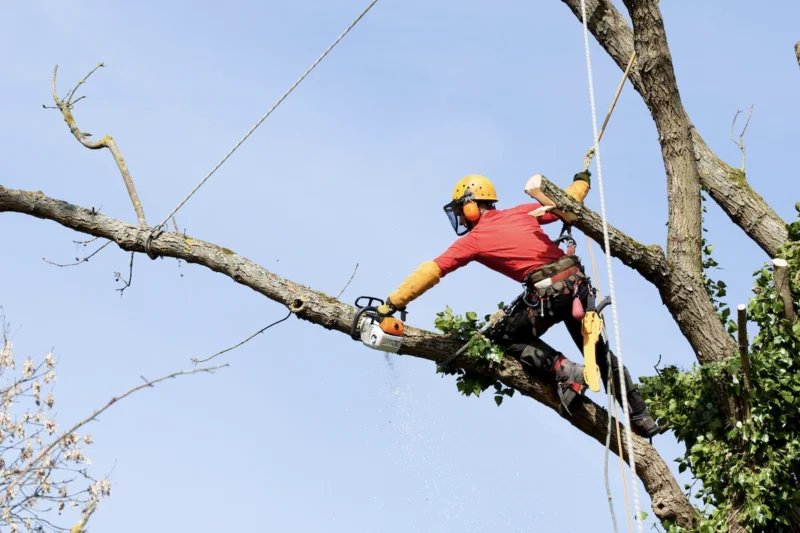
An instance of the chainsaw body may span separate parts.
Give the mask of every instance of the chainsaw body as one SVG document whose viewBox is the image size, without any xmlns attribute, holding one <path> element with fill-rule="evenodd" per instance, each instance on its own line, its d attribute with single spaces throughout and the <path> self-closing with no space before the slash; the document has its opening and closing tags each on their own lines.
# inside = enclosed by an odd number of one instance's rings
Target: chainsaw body
<svg viewBox="0 0 800 533">
<path fill-rule="evenodd" d="M 377 305 L 373 304 L 378 301 L 378 305 L 383 305 L 383 300 L 367 296 L 362 296 L 357 299 L 355 304 L 358 309 L 354 317 L 351 329 L 351 339 L 359 340 L 367 346 L 375 350 L 393 353 L 397 353 L 401 349 L 404 330 L 404 324 L 402 320 L 392 317 L 380 317 L 377 312 Z M 368 299 L 369 303 L 361 305 L 362 299 Z"/>
</svg>

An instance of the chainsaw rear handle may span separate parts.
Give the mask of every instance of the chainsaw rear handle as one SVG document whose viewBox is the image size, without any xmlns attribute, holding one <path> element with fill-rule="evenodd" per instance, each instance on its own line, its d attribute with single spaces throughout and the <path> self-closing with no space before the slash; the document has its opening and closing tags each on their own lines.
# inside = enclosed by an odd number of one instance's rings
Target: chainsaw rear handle
<svg viewBox="0 0 800 533">
<path fill-rule="evenodd" d="M 598 306 L 596 306 L 595 312 L 599 315 L 600 315 L 603 309 L 607 306 L 611 304 L 611 298 L 610 296 L 606 296 L 600 303 Z"/>
</svg>

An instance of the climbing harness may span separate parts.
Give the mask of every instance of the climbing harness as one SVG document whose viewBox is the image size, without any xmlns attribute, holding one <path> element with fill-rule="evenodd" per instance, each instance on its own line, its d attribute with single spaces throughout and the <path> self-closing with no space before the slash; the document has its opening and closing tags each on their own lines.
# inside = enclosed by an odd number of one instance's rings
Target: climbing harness
<svg viewBox="0 0 800 533">
<path fill-rule="evenodd" d="M 319 57 L 300 77 L 273 105 L 244 136 L 236 144 L 225 156 L 197 185 L 162 222 L 152 228 L 146 239 L 145 246 L 145 250 L 148 256 L 152 259 L 156 259 L 157 255 L 151 249 L 153 239 L 157 237 L 156 232 L 160 232 L 164 225 L 204 184 L 225 162 L 233 153 L 288 96 L 306 77 L 328 54 L 353 28 L 379 0 L 372 0 L 369 4 L 346 29 Z"/>
<path fill-rule="evenodd" d="M 619 373 L 624 420 L 630 421 L 624 372 L 624 364 L 622 353 L 617 309 L 610 250 L 610 242 L 606 212 L 598 132 L 589 41 L 589 36 L 586 12 L 586 0 L 581 0 L 581 8 L 584 33 L 584 39 L 590 102 L 594 140 L 594 154 L 597 159 L 597 169 L 606 259 L 609 282 L 609 294 L 614 304 L 612 311 L 617 356 L 619 360 Z M 629 430 L 626 435 L 628 457 L 632 475 L 635 515 L 638 532 L 642 533 L 643 528 L 640 510 L 638 488 L 635 479 L 635 459 L 631 431 Z"/>
</svg>

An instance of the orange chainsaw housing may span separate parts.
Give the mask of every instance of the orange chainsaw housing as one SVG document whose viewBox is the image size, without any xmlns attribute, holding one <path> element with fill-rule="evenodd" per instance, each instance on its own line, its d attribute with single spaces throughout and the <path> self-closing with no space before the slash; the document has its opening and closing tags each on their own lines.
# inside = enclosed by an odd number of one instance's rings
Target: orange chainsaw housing
<svg viewBox="0 0 800 533">
<path fill-rule="evenodd" d="M 380 328 L 386 333 L 391 335 L 402 336 L 404 333 L 404 326 L 403 322 L 395 318 L 391 317 L 385 317 L 380 323 Z"/>
</svg>

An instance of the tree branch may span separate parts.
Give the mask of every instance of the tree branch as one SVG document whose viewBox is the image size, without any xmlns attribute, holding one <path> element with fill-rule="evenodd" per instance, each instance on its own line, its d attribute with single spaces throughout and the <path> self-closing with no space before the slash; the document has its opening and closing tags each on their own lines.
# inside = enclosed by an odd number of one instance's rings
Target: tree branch
<svg viewBox="0 0 800 533">
<path fill-rule="evenodd" d="M 799 40 L 796 44 L 795 42 L 794 48 L 796 56 L 798 63 L 799 66 L 800 64 L 800 42 Z"/>
<path fill-rule="evenodd" d="M 300 318 L 328 329 L 348 334 L 356 309 L 329 296 L 281 277 L 230 250 L 174 232 L 162 232 L 151 244 L 151 249 L 160 256 L 177 258 L 206 267 L 229 277 L 236 282 L 286 306 Z M 147 230 L 63 201 L 52 199 L 39 192 L 17 191 L 0 186 L 0 212 L 16 212 L 56 222 L 73 230 L 115 241 L 123 250 L 144 253 Z M 659 518 L 672 520 L 686 527 L 690 526 L 695 516 L 695 511 L 683 493 L 664 460 L 646 441 L 633 435 L 637 472 L 651 498 L 654 512 Z M 539 380 L 525 372 L 519 362 L 506 357 L 501 364 L 492 368 L 477 366 L 474 361 L 462 357 L 459 364 L 462 368 L 493 377 L 523 394 L 536 400 L 557 412 L 559 401 L 553 385 Z M 452 338 L 407 326 L 401 353 L 441 363 L 459 348 L 462 343 Z M 588 398 L 581 397 L 580 405 L 576 406 L 568 422 L 604 446 L 608 414 Z"/>
<path fill-rule="evenodd" d="M 72 101 L 76 91 L 97 69 L 103 67 L 104 63 L 100 63 L 68 93 L 66 98 L 62 101 L 58 96 L 56 88 L 57 64 L 54 69 L 52 83 L 52 92 L 56 107 L 61 113 L 71 132 L 83 146 L 94 150 L 106 148 L 111 152 L 120 171 L 136 213 L 139 225 L 143 227 L 147 225 L 143 209 L 125 161 L 114 140 L 111 136 L 107 135 L 98 141 L 91 141 L 87 138 L 91 135 L 81 131 L 78 127 L 72 113 L 73 106 L 78 101 Z"/>
<path fill-rule="evenodd" d="M 747 183 L 742 172 L 729 166 L 714 154 L 696 130 L 692 127 L 693 148 L 698 167 L 701 184 L 729 217 L 738 226 L 771 257 L 775 257 L 778 249 L 788 238 L 785 222 Z M 626 19 L 616 8 L 611 0 L 586 0 L 587 22 L 590 31 L 620 69 L 624 70 L 634 50 L 633 32 Z M 642 70 L 643 60 L 639 57 L 630 72 L 629 77 L 633 86 L 646 102 L 651 98 L 645 85 Z M 562 0 L 577 17 L 581 21 L 581 0 Z M 692 123 L 687 116 L 687 123 Z"/>
<path fill-rule="evenodd" d="M 752 116 L 753 110 L 753 105 L 751 105 L 744 127 L 739 135 L 738 140 L 734 138 L 734 128 L 739 115 L 744 111 L 742 110 L 737 110 L 732 123 L 730 133 L 730 139 L 742 151 L 742 163 L 741 170 L 744 174 L 746 171 L 746 148 L 743 139 Z"/>
</svg>

